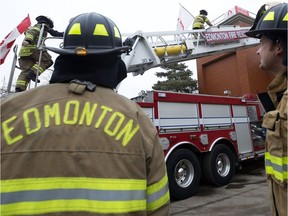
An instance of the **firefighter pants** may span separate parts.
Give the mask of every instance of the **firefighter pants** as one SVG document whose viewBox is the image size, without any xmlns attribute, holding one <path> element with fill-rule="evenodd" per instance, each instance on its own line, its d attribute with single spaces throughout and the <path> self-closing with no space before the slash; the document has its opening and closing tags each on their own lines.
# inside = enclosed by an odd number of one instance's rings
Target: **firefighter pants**
<svg viewBox="0 0 288 216">
<path fill-rule="evenodd" d="M 269 187 L 270 200 L 271 204 L 272 216 L 287 216 L 287 184 L 283 185 L 278 184 L 274 181 L 269 179 L 267 180 Z"/>
<path fill-rule="evenodd" d="M 22 57 L 21 56 L 18 60 L 21 71 L 16 82 L 16 88 L 20 89 L 22 91 L 26 90 L 27 87 L 30 81 L 30 79 L 26 77 L 27 74 L 30 70 L 37 74 L 39 57 L 40 56 L 40 52 L 41 51 L 37 50 L 36 51 L 31 54 L 33 55 Z M 39 67 L 39 72 L 38 76 L 43 73 L 46 69 L 50 67 L 53 63 L 51 55 L 46 51 L 43 51 L 41 59 L 41 63 Z"/>
</svg>

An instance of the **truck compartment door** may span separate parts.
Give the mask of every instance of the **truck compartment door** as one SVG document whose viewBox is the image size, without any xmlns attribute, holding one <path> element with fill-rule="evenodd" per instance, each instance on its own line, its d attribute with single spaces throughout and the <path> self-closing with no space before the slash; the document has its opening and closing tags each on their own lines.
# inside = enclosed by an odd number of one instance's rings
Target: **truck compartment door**
<svg viewBox="0 0 288 216">
<path fill-rule="evenodd" d="M 237 135 L 237 147 L 238 145 L 239 154 L 242 154 L 248 157 L 250 153 L 253 154 L 253 148 L 251 134 L 250 122 L 247 111 L 246 106 L 234 105 L 232 106 L 234 115 L 235 130 Z"/>
</svg>

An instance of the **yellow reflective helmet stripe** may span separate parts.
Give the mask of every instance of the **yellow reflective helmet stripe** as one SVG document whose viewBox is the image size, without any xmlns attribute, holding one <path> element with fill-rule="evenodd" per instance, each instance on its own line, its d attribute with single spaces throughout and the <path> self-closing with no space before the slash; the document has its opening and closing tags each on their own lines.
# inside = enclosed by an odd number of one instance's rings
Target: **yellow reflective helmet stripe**
<svg viewBox="0 0 288 216">
<path fill-rule="evenodd" d="M 277 179 L 282 182 L 287 180 L 288 178 L 288 157 L 277 157 L 272 155 L 268 152 L 266 152 L 265 155 L 265 161 L 266 173 L 270 175 L 272 175 Z"/>
<path fill-rule="evenodd" d="M 106 28 L 104 24 L 96 24 L 93 34 L 93 35 L 104 36 L 109 36 Z"/>
<path fill-rule="evenodd" d="M 118 38 L 120 38 L 120 34 L 118 29 L 115 25 L 114 27 L 115 37 Z"/>
<path fill-rule="evenodd" d="M 4 215 L 17 214 L 24 214 L 29 215 L 59 212 L 71 212 L 84 211 L 96 213 L 124 213 L 136 211 L 146 211 L 146 197 L 147 181 L 142 179 L 114 179 L 78 178 L 28 178 L 26 179 L 4 180 L 1 181 L 1 210 Z"/>
<path fill-rule="evenodd" d="M 70 29 L 68 33 L 68 35 L 81 35 L 81 27 L 80 23 L 74 23 Z"/>
<path fill-rule="evenodd" d="M 109 36 L 108 32 L 104 24 L 96 24 L 95 27 L 93 34 L 93 35 L 100 36 Z M 68 35 L 81 35 L 81 24 L 79 23 L 74 23 L 70 29 L 68 33 Z M 119 31 L 116 26 L 114 26 L 114 30 L 115 34 L 114 36 L 117 38 L 120 38 L 120 34 Z"/>
<path fill-rule="evenodd" d="M 264 18 L 263 21 L 273 21 L 274 19 L 275 12 L 273 11 L 271 11 L 268 13 L 267 14 Z"/>
<path fill-rule="evenodd" d="M 287 12 L 283 19 L 283 21 L 288 21 L 288 14 Z"/>
<path fill-rule="evenodd" d="M 168 202 L 170 198 L 169 190 L 168 185 L 168 178 L 166 173 L 165 175 L 160 181 L 148 186 L 147 191 L 147 209 L 150 211 L 156 210 Z"/>
<path fill-rule="evenodd" d="M 268 14 L 264 17 L 263 21 L 273 21 L 275 18 L 275 12 L 273 11 L 268 12 L 270 13 L 266 13 Z M 283 17 L 282 21 L 288 21 L 288 13 L 285 13 L 287 14 Z"/>
</svg>

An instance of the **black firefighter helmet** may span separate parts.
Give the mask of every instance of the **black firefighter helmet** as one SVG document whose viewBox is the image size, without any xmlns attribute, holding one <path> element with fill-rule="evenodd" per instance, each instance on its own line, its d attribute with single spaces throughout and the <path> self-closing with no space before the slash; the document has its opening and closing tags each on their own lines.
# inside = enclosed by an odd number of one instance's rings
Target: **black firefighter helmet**
<svg viewBox="0 0 288 216">
<path fill-rule="evenodd" d="M 245 33 L 247 36 L 257 38 L 259 39 L 264 35 L 270 38 L 274 42 L 278 41 L 281 43 L 283 50 L 283 57 L 282 61 L 283 65 L 287 66 L 287 35 L 288 15 L 287 11 L 288 7 L 288 3 L 281 3 L 271 7 L 266 11 L 265 9 L 265 5 L 262 6 L 259 10 L 256 17 L 253 25 L 249 31 Z"/>
<path fill-rule="evenodd" d="M 121 54 L 125 52 L 131 48 L 128 46 L 122 46 L 122 40 L 120 32 L 114 22 L 108 18 L 100 14 L 93 12 L 89 13 L 84 13 L 77 16 L 71 19 L 69 24 L 65 31 L 64 37 L 63 48 L 46 47 L 47 49 L 59 54 L 66 55 L 77 55 L 82 56 L 94 54 L 107 54 L 117 52 Z"/>
<path fill-rule="evenodd" d="M 203 15 L 207 16 L 208 14 L 209 13 L 205 10 L 200 10 L 200 14 Z"/>
<path fill-rule="evenodd" d="M 247 36 L 257 38 L 261 38 L 262 34 L 269 35 L 273 35 L 273 34 L 277 35 L 282 34 L 287 36 L 287 26 L 288 16 L 287 12 L 288 4 L 286 3 L 281 3 L 274 6 L 273 6 L 266 11 L 265 9 L 265 5 L 262 6 L 259 10 L 256 17 L 253 25 L 249 31 L 245 33 Z"/>
<path fill-rule="evenodd" d="M 40 24 L 44 23 L 48 25 L 49 27 L 49 28 L 53 29 L 54 25 L 53 21 L 48 17 L 46 16 L 41 15 L 37 17 L 36 16 L 36 21 Z"/>
</svg>

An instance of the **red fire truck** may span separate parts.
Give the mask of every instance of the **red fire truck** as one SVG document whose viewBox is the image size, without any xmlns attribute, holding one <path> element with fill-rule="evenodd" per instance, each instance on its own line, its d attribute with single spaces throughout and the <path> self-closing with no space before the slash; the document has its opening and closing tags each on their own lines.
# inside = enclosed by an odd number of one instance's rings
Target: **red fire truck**
<svg viewBox="0 0 288 216">
<path fill-rule="evenodd" d="M 173 198 L 184 199 L 194 195 L 197 191 L 200 180 L 204 179 L 214 185 L 221 186 L 228 184 L 234 175 L 235 169 L 243 160 L 264 156 L 264 132 L 261 127 L 261 117 L 263 113 L 256 98 L 250 97 L 241 98 L 178 93 L 158 91 L 150 91 L 134 99 L 144 110 L 157 128 L 164 151 L 168 172 L 170 193 Z M 126 63 L 127 71 L 137 75 L 142 74 L 149 69 L 168 64 L 180 62 L 220 53 L 227 52 L 258 45 L 259 39 L 248 38 L 244 33 L 250 28 L 235 26 L 220 26 L 202 30 L 196 30 L 165 32 L 137 32 L 133 35 L 129 35 L 130 39 L 128 42 L 132 44 L 131 52 L 122 55 L 122 60 Z"/>
<path fill-rule="evenodd" d="M 138 97 L 131 99 L 138 103 L 143 109 L 157 128 L 165 155 L 169 180 L 170 194 L 177 199 L 184 199 L 194 195 L 196 193 L 201 177 L 210 183 L 217 186 L 222 186 L 227 184 L 231 181 L 236 167 L 241 161 L 254 158 L 262 157 L 264 154 L 265 131 L 261 128 L 261 119 L 263 112 L 257 99 L 249 95 L 245 97 L 239 97 L 217 96 L 193 94 L 158 91 L 149 91 Z"/>
<path fill-rule="evenodd" d="M 142 96 L 134 98 L 145 111 L 157 128 L 164 151 L 169 176 L 170 192 L 175 199 L 185 199 L 195 194 L 197 190 L 201 177 L 214 185 L 221 186 L 228 184 L 234 175 L 235 168 L 241 161 L 252 158 L 256 158 L 264 155 L 264 136 L 260 121 L 262 113 L 257 100 L 246 97 L 240 98 L 178 93 L 155 91 L 151 91 Z M 150 69 L 168 64 L 181 62 L 215 54 L 258 45 L 259 39 L 249 38 L 244 34 L 250 28 L 234 26 L 214 26 L 207 29 L 180 31 L 154 32 L 145 32 L 139 31 L 133 34 L 124 35 L 126 45 L 131 45 L 131 51 L 123 53 L 121 57 L 127 67 L 127 71 L 137 75 L 141 74 Z M 9 93 L 13 77 L 17 58 L 16 51 L 8 87 Z M 38 48 L 43 52 L 44 41 Z"/>
</svg>

